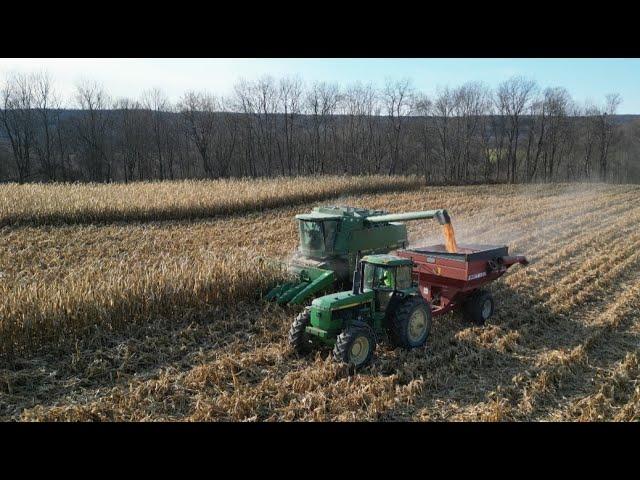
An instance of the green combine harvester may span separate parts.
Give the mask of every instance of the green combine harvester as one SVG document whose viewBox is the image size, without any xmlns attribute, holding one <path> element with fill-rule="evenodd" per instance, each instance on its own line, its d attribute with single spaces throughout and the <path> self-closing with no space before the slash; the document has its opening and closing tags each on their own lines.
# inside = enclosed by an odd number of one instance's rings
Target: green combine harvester
<svg viewBox="0 0 640 480">
<path fill-rule="evenodd" d="M 396 249 L 408 247 L 407 229 L 403 221 L 437 218 L 440 224 L 450 223 L 449 214 L 443 209 L 394 214 L 381 211 L 342 206 L 315 207 L 311 213 L 296 215 L 299 229 L 299 247 L 288 266 L 288 272 L 293 280 L 273 288 L 264 299 L 273 300 L 282 305 L 300 305 L 320 292 L 345 290 L 351 282 L 351 274 L 356 267 L 358 255 L 384 254 Z"/>
</svg>

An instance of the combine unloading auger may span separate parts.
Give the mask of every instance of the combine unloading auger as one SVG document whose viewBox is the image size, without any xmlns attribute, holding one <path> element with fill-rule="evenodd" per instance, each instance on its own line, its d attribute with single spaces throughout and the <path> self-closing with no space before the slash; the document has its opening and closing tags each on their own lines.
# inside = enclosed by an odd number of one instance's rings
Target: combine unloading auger
<svg viewBox="0 0 640 480">
<path fill-rule="evenodd" d="M 443 209 L 394 214 L 389 214 L 380 210 L 372 210 L 349 207 L 315 207 L 311 213 L 296 215 L 299 229 L 299 242 L 298 249 L 288 265 L 287 270 L 292 280 L 274 288 L 264 298 L 268 300 L 275 300 L 278 304 L 298 305 L 320 292 L 342 289 L 351 282 L 351 273 L 355 267 L 358 253 L 362 255 L 386 253 L 390 251 L 408 246 L 406 225 L 398 222 L 435 218 L 443 225 L 451 222 L 447 211 Z"/>
</svg>

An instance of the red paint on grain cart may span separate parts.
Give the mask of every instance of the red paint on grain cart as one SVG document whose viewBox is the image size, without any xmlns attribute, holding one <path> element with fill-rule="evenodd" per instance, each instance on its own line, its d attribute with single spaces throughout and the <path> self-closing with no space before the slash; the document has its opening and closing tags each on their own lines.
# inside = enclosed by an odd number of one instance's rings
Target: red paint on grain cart
<svg viewBox="0 0 640 480">
<path fill-rule="evenodd" d="M 478 289 L 502 276 L 509 267 L 517 263 L 527 266 L 528 262 L 524 256 L 508 256 L 508 247 L 504 246 L 480 245 L 463 245 L 458 246 L 457 253 L 448 253 L 444 245 L 436 245 L 420 248 L 399 250 L 393 253 L 398 256 L 411 259 L 414 263 L 413 276 L 418 283 L 420 292 L 423 297 L 431 306 L 433 316 L 446 313 L 457 306 L 467 297 Z"/>
</svg>

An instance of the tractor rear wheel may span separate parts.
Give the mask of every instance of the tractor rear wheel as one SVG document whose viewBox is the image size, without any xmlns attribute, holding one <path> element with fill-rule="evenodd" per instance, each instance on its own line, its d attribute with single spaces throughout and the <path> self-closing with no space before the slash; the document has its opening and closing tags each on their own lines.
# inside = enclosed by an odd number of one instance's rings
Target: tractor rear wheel
<svg viewBox="0 0 640 480">
<path fill-rule="evenodd" d="M 375 335 L 372 329 L 368 325 L 364 324 L 363 325 L 353 326 L 349 327 L 341 333 L 337 337 L 333 352 L 333 356 L 337 361 L 349 364 L 357 369 L 366 365 L 372 360 L 376 345 Z"/>
<path fill-rule="evenodd" d="M 464 314 L 466 319 L 476 325 L 482 326 L 493 315 L 495 306 L 494 301 L 490 292 L 483 290 L 479 290 L 473 294 L 465 301 L 463 309 L 464 309 Z"/>
<path fill-rule="evenodd" d="M 410 297 L 400 304 L 391 315 L 389 328 L 388 331 L 390 339 L 393 345 L 409 349 L 423 346 L 425 344 L 431 329 L 432 321 L 431 309 L 427 303 L 420 297 Z"/>
<path fill-rule="evenodd" d="M 306 332 L 306 327 L 310 325 L 310 318 L 311 314 L 309 306 L 302 312 L 296 316 L 290 328 L 288 336 L 289 344 L 296 353 L 303 354 L 307 352 L 310 348 L 311 343 L 308 335 Z"/>
</svg>

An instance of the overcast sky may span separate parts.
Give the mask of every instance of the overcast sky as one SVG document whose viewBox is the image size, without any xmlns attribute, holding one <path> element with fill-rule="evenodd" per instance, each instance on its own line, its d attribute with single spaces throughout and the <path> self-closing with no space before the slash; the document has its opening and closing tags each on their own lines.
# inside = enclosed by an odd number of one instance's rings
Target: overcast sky
<svg viewBox="0 0 640 480">
<path fill-rule="evenodd" d="M 172 101 L 176 101 L 186 90 L 205 90 L 219 94 L 231 94 L 233 84 L 240 78 L 255 79 L 268 74 L 277 78 L 288 75 L 299 75 L 305 82 L 330 81 L 346 84 L 357 81 L 382 85 L 386 79 L 411 78 L 415 87 L 426 93 L 435 93 L 437 86 L 456 86 L 468 81 L 483 81 L 493 87 L 513 75 L 521 75 L 536 80 L 542 86 L 564 86 L 579 103 L 588 100 L 600 103 L 607 93 L 620 92 L 623 101 L 618 113 L 640 113 L 640 59 L 18 59 L 0 59 L 0 82 L 4 81 L 5 75 L 12 71 L 28 72 L 46 70 L 53 76 L 57 90 L 70 99 L 75 85 L 83 79 L 95 80 L 101 83 L 113 97 L 137 98 L 145 90 L 157 87 L 165 91 Z"/>
</svg>

